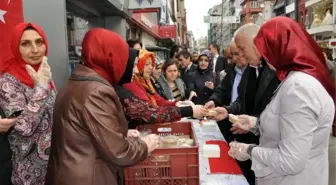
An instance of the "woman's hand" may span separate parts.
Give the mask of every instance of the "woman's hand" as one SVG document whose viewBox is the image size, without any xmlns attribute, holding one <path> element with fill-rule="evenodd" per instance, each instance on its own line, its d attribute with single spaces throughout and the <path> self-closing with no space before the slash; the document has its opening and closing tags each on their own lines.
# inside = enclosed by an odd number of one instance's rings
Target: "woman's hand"
<svg viewBox="0 0 336 185">
<path fill-rule="evenodd" d="M 27 65 L 26 64 L 26 69 L 28 73 L 31 77 L 33 80 L 35 85 L 42 85 L 44 86 L 49 84 L 51 80 L 52 76 L 51 70 L 49 65 L 47 61 L 47 57 L 43 57 L 43 59 L 37 72 L 31 67 L 33 66 Z"/>
<path fill-rule="evenodd" d="M 208 82 L 205 82 L 205 86 L 210 89 L 213 90 L 214 88 L 214 83 L 210 81 L 206 81 Z"/>
<path fill-rule="evenodd" d="M 201 118 L 205 117 L 208 113 L 208 108 L 207 110 L 204 106 L 200 105 L 194 105 L 193 107 L 192 105 L 193 113 L 193 117 L 196 118 Z"/>
<path fill-rule="evenodd" d="M 138 130 L 134 129 L 129 129 L 127 135 L 127 137 L 132 138 L 136 138 L 140 137 L 140 132 Z"/>
<path fill-rule="evenodd" d="M 233 133 L 234 134 L 243 134 L 248 132 L 256 126 L 257 118 L 252 116 L 244 115 L 240 115 L 239 117 L 238 115 L 238 120 L 233 122 L 231 130 Z M 232 122 L 231 119 L 230 121 Z M 230 118 L 230 115 L 229 116 Z"/>
<path fill-rule="evenodd" d="M 210 109 L 214 111 L 217 113 L 212 116 L 209 116 L 209 118 L 214 119 L 217 121 L 219 121 L 223 120 L 227 118 L 228 114 L 227 110 L 223 107 L 217 107 L 213 109 Z"/>
<path fill-rule="evenodd" d="M 159 147 L 160 145 L 160 137 L 158 135 L 154 134 L 150 134 L 150 135 L 145 136 L 142 138 L 141 138 L 147 145 L 148 149 L 148 153 L 152 152 L 153 151 Z"/>
<path fill-rule="evenodd" d="M 11 119 L 1 118 L 0 119 L 0 133 L 2 133 L 7 132 L 10 128 L 16 124 L 17 120 L 16 118 Z"/>
<path fill-rule="evenodd" d="M 215 108 L 215 104 L 214 101 L 210 100 L 212 101 L 209 101 L 203 106 L 208 109 L 212 109 Z"/>
<path fill-rule="evenodd" d="M 177 107 L 194 106 L 195 104 L 191 101 L 187 100 L 185 101 L 178 101 L 176 104 Z"/>
<path fill-rule="evenodd" d="M 228 153 L 231 157 L 236 159 L 240 161 L 245 161 L 249 159 L 250 159 L 250 157 L 247 152 L 247 150 L 249 146 L 249 144 L 242 143 L 233 141 L 229 144 L 230 148 L 229 152 Z"/>
<path fill-rule="evenodd" d="M 191 90 L 188 100 L 189 102 L 193 97 L 197 97 L 197 96 L 196 92 L 192 91 Z"/>
</svg>

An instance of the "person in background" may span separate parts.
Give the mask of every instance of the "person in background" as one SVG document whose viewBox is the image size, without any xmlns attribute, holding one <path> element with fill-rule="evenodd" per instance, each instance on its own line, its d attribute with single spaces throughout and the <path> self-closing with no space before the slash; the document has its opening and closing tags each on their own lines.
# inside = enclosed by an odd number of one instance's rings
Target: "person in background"
<svg viewBox="0 0 336 185">
<path fill-rule="evenodd" d="M 252 168 L 257 177 L 256 181 L 257 185 L 328 185 L 328 151 L 330 131 L 335 112 L 335 85 L 329 77 L 325 60 L 320 48 L 316 42 L 302 26 L 290 18 L 278 16 L 264 23 L 254 41 L 252 48 L 248 53 L 255 63 L 262 58 L 267 62 L 271 69 L 276 71 L 278 77 L 282 82 L 271 101 L 261 115 L 259 119 L 255 117 L 244 115 L 239 116 L 239 121 L 232 125 L 239 129 L 251 132 L 260 136 L 260 145 L 256 145 L 237 142 L 230 143 L 230 155 L 238 160 L 244 161 L 251 158 L 253 164 Z M 217 108 L 218 112 L 224 108 Z M 220 113 L 218 118 L 222 116 Z"/>
<path fill-rule="evenodd" d="M 177 45 L 173 45 L 170 51 L 169 56 L 170 59 L 177 59 L 176 55 L 183 50 L 181 46 Z"/>
<path fill-rule="evenodd" d="M 4 112 L 0 109 L 1 118 L 0 119 L 0 165 L 0 184 L 3 185 L 12 185 L 11 181 L 12 167 L 12 159 L 11 161 L 12 153 L 10 147 L 10 145 L 8 139 L 8 130 L 16 124 L 17 120 L 17 119 L 14 118 L 10 119 L 6 119 L 5 116 Z"/>
<path fill-rule="evenodd" d="M 165 97 L 164 91 L 163 90 L 158 82 L 158 80 L 162 74 L 162 66 L 164 62 L 164 60 L 156 60 L 155 63 L 155 65 L 152 71 L 151 77 L 150 78 L 151 82 L 154 87 L 156 91 L 161 97 Z"/>
<path fill-rule="evenodd" d="M 78 66 L 58 94 L 54 109 L 55 113 L 54 118 L 55 124 L 53 128 L 51 156 L 49 162 L 47 178 L 45 184 L 52 185 L 66 185 L 70 184 L 93 185 L 118 185 L 123 184 L 123 168 L 134 165 L 146 159 L 149 153 L 158 147 L 159 141 L 158 136 L 153 134 L 140 138 L 128 131 L 127 121 L 124 114 L 122 106 L 112 85 L 117 85 L 124 75 L 132 75 L 132 70 L 126 70 L 129 53 L 129 48 L 125 41 L 117 34 L 111 31 L 101 28 L 94 28 L 87 32 L 83 39 L 82 48 L 82 53 L 83 63 Z"/>
<path fill-rule="evenodd" d="M 150 52 L 146 50 L 140 50 L 139 59 L 137 66 L 139 72 L 135 74 L 134 80 L 130 83 L 123 84 L 123 87 L 127 89 L 133 93 L 141 99 L 156 106 L 164 106 L 166 105 L 175 106 L 177 101 L 169 101 L 158 95 L 150 80 L 150 79 L 155 63 L 154 53 Z"/>
<path fill-rule="evenodd" d="M 329 74 L 335 84 L 336 82 L 336 65 L 334 61 L 333 62 L 331 54 L 327 55 L 326 52 L 323 52 L 326 62 Z"/>
<path fill-rule="evenodd" d="M 185 100 L 187 97 L 187 90 L 185 85 L 182 79 L 178 77 L 178 65 L 175 60 L 171 59 L 170 59 L 166 61 L 165 61 L 162 67 L 162 73 L 163 73 L 158 80 L 158 83 L 163 91 L 163 92 L 165 96 L 163 97 L 167 100 L 171 100 L 178 101 Z"/>
<path fill-rule="evenodd" d="M 141 42 L 138 40 L 128 40 L 127 42 L 129 46 L 130 47 L 134 49 L 138 50 L 142 49 L 142 45 L 143 46 Z"/>
<path fill-rule="evenodd" d="M 196 51 L 195 50 L 192 54 L 192 60 L 193 64 L 198 65 L 198 63 L 199 53 Z"/>
<path fill-rule="evenodd" d="M 180 75 L 182 79 L 185 83 L 188 83 L 189 78 L 190 73 L 191 73 L 197 70 L 197 65 L 193 64 L 191 55 L 190 54 L 188 51 L 182 50 L 184 51 L 179 52 L 177 55 L 178 62 L 180 67 Z"/>
<path fill-rule="evenodd" d="M 227 119 L 229 114 L 239 115 L 242 114 L 252 115 L 258 118 L 262 112 L 270 102 L 274 92 L 280 83 L 279 79 L 276 77 L 276 73 L 271 69 L 263 59 L 257 58 L 250 54 L 253 50 L 253 39 L 257 34 L 260 27 L 252 23 L 244 25 L 237 30 L 234 35 L 235 43 L 243 58 L 249 63 L 249 67 L 247 67 L 242 75 L 238 90 L 238 96 L 236 100 L 223 108 L 226 112 L 225 120 Z M 238 162 L 238 163 L 246 179 L 251 185 L 255 185 L 255 177 L 254 173 L 251 169 L 251 160 Z M 244 138 L 244 143 L 259 144 L 259 137 L 247 132 L 241 132 L 238 130 L 232 130 L 232 133 L 237 134 L 248 134 Z M 208 104 L 207 107 L 211 108 L 216 105 Z"/>
<path fill-rule="evenodd" d="M 130 75 L 123 75 L 118 84 L 114 86 L 116 92 L 124 108 L 125 113 L 129 121 L 129 129 L 133 129 L 137 128 L 140 124 L 147 124 L 164 123 L 178 121 L 183 117 L 193 117 L 198 118 L 203 117 L 207 114 L 207 110 L 200 105 L 186 106 L 181 107 L 173 106 L 156 106 L 150 103 L 146 102 L 142 100 L 138 97 L 128 90 L 121 86 L 126 83 L 130 83 L 133 79 L 138 70 L 137 68 L 138 58 L 138 52 L 134 49 L 129 49 L 129 56 L 126 71 L 133 71 L 133 73 L 124 73 Z M 163 64 L 158 63 L 159 66 Z"/>
<path fill-rule="evenodd" d="M 231 46 L 229 46 L 224 49 L 223 50 L 223 57 L 224 55 L 227 59 L 227 63 L 228 63 L 226 68 L 219 73 L 220 80 L 222 81 L 227 74 L 228 73 L 233 71 L 234 66 L 232 64 L 232 58 L 231 53 L 230 49 L 231 51 Z"/>
<path fill-rule="evenodd" d="M 12 153 L 13 166 L 12 181 L 13 185 L 44 185 L 46 171 L 48 163 L 51 141 L 51 133 L 53 110 L 56 94 L 55 86 L 52 81 L 51 71 L 47 61 L 48 47 L 47 39 L 43 31 L 39 26 L 32 23 L 20 23 L 15 27 L 12 45 L 12 51 L 15 57 L 6 63 L 9 65 L 4 68 L 0 77 L 0 105 L 6 118 L 17 118 L 15 125 L 8 132 L 8 137 Z"/>
<path fill-rule="evenodd" d="M 230 52 L 231 50 L 230 56 L 233 67 L 232 72 L 228 73 L 228 75 L 222 80 L 220 86 L 216 87 L 214 92 L 205 105 L 207 107 L 212 105 L 217 106 L 227 106 L 236 101 L 239 95 L 239 91 L 241 91 L 242 85 L 240 85 L 243 74 L 246 68 L 249 68 L 248 64 L 241 51 L 237 47 L 233 38 L 230 44 Z M 249 139 L 248 134 L 233 134 L 231 131 L 231 123 L 226 119 L 218 124 L 221 131 L 227 142 L 230 142 L 234 140 L 245 141 Z"/>
<path fill-rule="evenodd" d="M 216 73 L 211 70 L 211 53 L 209 52 L 202 52 L 199 56 L 198 62 L 199 62 L 197 70 L 191 73 L 190 74 L 190 79 L 187 84 L 187 87 L 190 92 L 190 94 L 194 94 L 192 100 L 195 104 L 199 104 L 204 105 L 208 100 L 212 94 L 217 84 L 221 83 L 220 82 L 219 78 Z"/>
<path fill-rule="evenodd" d="M 218 45 L 214 43 L 213 43 L 209 45 L 209 49 L 212 54 L 212 64 L 211 69 L 215 72 L 219 74 L 219 73 L 227 68 L 228 62 L 226 58 L 222 56 L 219 55 L 219 52 L 220 50 Z"/>
</svg>

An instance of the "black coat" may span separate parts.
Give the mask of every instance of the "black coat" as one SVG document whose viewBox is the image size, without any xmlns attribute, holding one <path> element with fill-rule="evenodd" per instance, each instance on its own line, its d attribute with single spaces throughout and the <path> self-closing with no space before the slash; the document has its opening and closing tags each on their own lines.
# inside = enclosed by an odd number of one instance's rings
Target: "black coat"
<svg viewBox="0 0 336 185">
<path fill-rule="evenodd" d="M 190 73 L 189 77 L 187 81 L 187 88 L 189 92 L 194 91 L 198 95 L 191 100 L 196 104 L 200 105 L 204 105 L 208 100 L 212 94 L 214 90 L 210 89 L 205 86 L 205 82 L 209 81 L 214 83 L 214 87 L 218 86 L 220 82 L 219 77 L 216 73 L 211 70 L 202 71 L 198 70 L 194 71 L 195 72 Z"/>
<path fill-rule="evenodd" d="M 187 84 L 190 76 L 191 74 L 192 73 L 198 69 L 198 66 L 194 64 L 192 64 L 187 72 L 185 72 L 185 69 L 181 69 L 180 71 L 181 75 L 181 79 L 183 80 L 185 84 Z"/>
<path fill-rule="evenodd" d="M 234 71 L 235 65 L 228 65 L 226 69 L 225 68 L 226 75 L 222 81 L 220 83 L 215 89 L 213 93 L 209 99 L 210 102 L 210 100 L 214 101 L 215 105 L 218 106 L 223 106 L 230 105 L 231 101 L 232 92 L 232 88 L 234 81 L 236 73 L 235 69 Z"/>
<path fill-rule="evenodd" d="M 8 139 L 7 134 L 8 133 L 0 133 L 0 185 L 10 185 L 11 183 L 12 165 L 11 157 L 12 155 Z M 0 110 L 0 114 L 3 119 L 5 116 L 1 108 Z"/>
<path fill-rule="evenodd" d="M 245 114 L 253 116 L 259 117 L 262 112 L 270 102 L 274 92 L 277 88 L 280 82 L 276 76 L 276 73 L 270 69 L 266 63 L 264 62 L 262 67 L 259 72 L 259 76 L 257 80 L 252 80 L 253 74 L 255 77 L 255 72 L 256 72 L 254 68 L 248 67 L 244 70 L 241 81 L 238 87 L 238 96 L 235 102 L 232 103 L 228 106 L 226 106 L 228 112 L 236 115 Z M 259 137 L 258 137 L 251 133 L 243 134 L 237 134 L 235 135 L 230 131 L 231 127 L 231 123 L 226 119 L 219 123 L 219 127 L 227 141 L 230 142 L 235 140 L 239 142 L 246 143 L 259 143 Z M 242 162 L 238 160 L 238 164 L 242 170 L 244 175 L 249 183 L 249 184 L 254 185 L 255 183 L 255 177 L 254 173 L 251 169 L 251 161 L 247 160 Z"/>
</svg>

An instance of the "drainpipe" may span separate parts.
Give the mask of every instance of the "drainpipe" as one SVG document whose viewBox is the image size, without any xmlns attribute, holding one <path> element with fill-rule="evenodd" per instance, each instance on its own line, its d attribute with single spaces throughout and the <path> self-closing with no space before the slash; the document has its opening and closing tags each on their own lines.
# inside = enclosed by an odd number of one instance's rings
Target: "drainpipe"
<svg viewBox="0 0 336 185">
<path fill-rule="evenodd" d="M 301 0 L 295 0 L 295 19 L 298 23 L 299 21 L 299 14 L 300 16 L 299 11 L 299 1 Z"/>
<path fill-rule="evenodd" d="M 220 43 L 219 45 L 222 49 L 223 47 L 223 23 L 224 9 L 224 0 L 222 0 L 221 9 L 221 19 L 220 30 L 221 28 L 220 33 Z"/>
</svg>

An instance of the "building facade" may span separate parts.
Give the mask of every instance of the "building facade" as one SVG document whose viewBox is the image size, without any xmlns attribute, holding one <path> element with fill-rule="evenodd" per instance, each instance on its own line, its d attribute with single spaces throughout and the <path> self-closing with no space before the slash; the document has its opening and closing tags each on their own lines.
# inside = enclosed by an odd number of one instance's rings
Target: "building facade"
<svg viewBox="0 0 336 185">
<path fill-rule="evenodd" d="M 214 23 L 209 23 L 208 39 L 208 43 L 215 43 L 219 45 L 221 45 L 221 27 L 220 23 L 216 23 L 218 22 Z M 216 16 L 220 17 L 221 13 L 221 11 L 222 5 L 220 4 L 212 7 L 208 12 L 208 16 Z"/>
<path fill-rule="evenodd" d="M 243 1 L 241 4 L 241 13 L 240 11 L 241 19 L 241 25 L 243 25 L 249 23 L 255 23 L 257 20 L 259 16 L 259 12 L 260 14 L 263 10 L 262 2 L 261 1 L 253 0 L 243 0 Z"/>
<path fill-rule="evenodd" d="M 62 86 L 65 81 L 69 76 L 72 65 L 79 62 L 80 58 L 81 49 L 80 47 L 82 39 L 88 29 L 94 27 L 101 27 L 113 30 L 119 33 L 122 37 L 126 38 L 127 21 L 131 16 L 128 7 L 129 0 L 116 0 L 112 1 L 106 0 L 87 1 L 73 0 L 60 0 L 62 1 L 45 0 L 42 2 L 38 0 L 23 1 L 23 9 L 25 21 L 33 22 L 41 26 L 44 30 L 48 38 L 50 51 L 48 55 L 48 61 L 53 71 L 53 77 L 57 88 Z"/>
<path fill-rule="evenodd" d="M 24 19 L 38 24 L 44 29 L 48 38 L 51 51 L 48 56 L 49 62 L 53 70 L 54 78 L 57 87 L 61 87 L 70 74 L 75 65 L 81 60 L 81 44 L 84 36 L 89 29 L 97 27 L 105 28 L 117 32 L 125 39 L 135 38 L 141 40 L 145 46 L 171 46 L 176 40 L 176 23 L 178 14 L 177 11 L 177 4 L 178 0 L 101 0 L 88 1 L 74 0 L 63 0 L 59 1 L 45 0 L 43 2 L 36 0 L 23 1 Z"/>
</svg>

